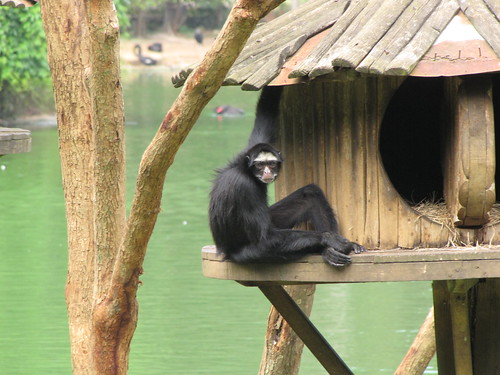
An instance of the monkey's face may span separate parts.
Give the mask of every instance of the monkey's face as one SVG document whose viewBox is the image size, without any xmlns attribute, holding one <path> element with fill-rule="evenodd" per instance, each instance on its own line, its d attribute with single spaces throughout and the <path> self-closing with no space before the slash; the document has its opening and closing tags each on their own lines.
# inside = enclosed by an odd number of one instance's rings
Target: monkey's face
<svg viewBox="0 0 500 375">
<path fill-rule="evenodd" d="M 270 152 L 261 152 L 254 160 L 251 167 L 254 175 L 256 177 L 262 182 L 267 184 L 273 182 L 276 178 L 278 176 L 281 165 L 281 160 L 277 156 Z"/>
</svg>

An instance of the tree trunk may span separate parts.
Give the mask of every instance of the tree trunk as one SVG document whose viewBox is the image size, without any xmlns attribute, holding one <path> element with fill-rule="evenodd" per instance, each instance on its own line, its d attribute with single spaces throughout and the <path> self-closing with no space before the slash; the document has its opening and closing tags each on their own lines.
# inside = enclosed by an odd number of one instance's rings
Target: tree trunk
<svg viewBox="0 0 500 375">
<path fill-rule="evenodd" d="M 44 0 L 41 4 L 42 16 L 48 44 L 48 58 L 53 80 L 58 122 L 60 150 L 67 218 L 69 258 L 66 292 L 70 329 L 70 336 L 74 374 L 126 374 L 130 343 L 137 323 L 137 307 L 136 294 L 147 245 L 159 211 L 164 178 L 174 156 L 204 107 L 215 94 L 259 19 L 284 0 L 240 0 L 236 2 L 222 31 L 203 61 L 194 71 L 163 121 L 154 139 L 143 156 L 129 219 L 125 219 L 125 175 L 123 103 L 119 71 L 119 39 L 118 24 L 112 0 L 86 0 L 82 2 L 61 2 L 54 0 Z"/>
<path fill-rule="evenodd" d="M 304 344 L 277 311 L 274 307 L 272 307 L 269 316 L 264 349 L 260 368 L 259 375 L 282 375 L 280 374 L 294 375 L 298 374 Z M 306 315 L 310 315 L 312 308 L 316 284 L 309 285 L 295 286 L 285 286 L 286 290 L 295 301 L 299 305 Z"/>
<path fill-rule="evenodd" d="M 169 2 L 165 5 L 164 17 L 163 15 L 162 31 L 172 35 L 176 33 L 184 23 L 186 21 L 188 13 L 188 5 L 178 2 L 175 3 Z"/>
<path fill-rule="evenodd" d="M 137 16 L 134 29 L 134 35 L 137 37 L 145 37 L 147 33 L 146 30 L 146 12 L 142 9 L 138 9 L 136 15 L 137 13 Z"/>
</svg>

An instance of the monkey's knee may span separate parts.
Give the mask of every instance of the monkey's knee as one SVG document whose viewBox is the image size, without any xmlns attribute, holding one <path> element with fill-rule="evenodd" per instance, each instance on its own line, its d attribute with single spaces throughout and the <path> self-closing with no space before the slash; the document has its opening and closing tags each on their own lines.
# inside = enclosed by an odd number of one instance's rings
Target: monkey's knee
<svg viewBox="0 0 500 375">
<path fill-rule="evenodd" d="M 309 197 L 315 198 L 316 197 L 324 197 L 324 194 L 322 190 L 318 185 L 314 184 L 310 184 L 303 187 L 303 191 L 302 192 L 304 197 L 308 198 Z"/>
</svg>

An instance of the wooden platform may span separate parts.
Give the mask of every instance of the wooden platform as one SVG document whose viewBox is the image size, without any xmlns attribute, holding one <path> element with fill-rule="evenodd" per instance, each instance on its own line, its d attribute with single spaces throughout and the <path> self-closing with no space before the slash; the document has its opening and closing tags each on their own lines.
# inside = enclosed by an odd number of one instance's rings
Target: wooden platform
<svg viewBox="0 0 500 375">
<path fill-rule="evenodd" d="M 349 283 L 415 281 L 432 281 L 433 290 L 435 330 L 439 373 L 450 375 L 473 375 L 494 374 L 500 367 L 500 358 L 497 354 L 500 347 L 500 326 L 498 318 L 500 314 L 500 246 L 403 250 L 401 249 L 373 251 L 352 255 L 352 264 L 341 269 L 326 265 L 320 256 L 310 256 L 296 262 L 284 264 L 237 264 L 226 260 L 216 253 L 214 245 L 202 248 L 202 260 L 203 274 L 208 277 L 227 280 L 234 280 L 246 286 L 257 286 L 284 318 L 330 375 L 352 375 L 353 373 L 282 286 L 284 285 L 314 283 Z"/>
<path fill-rule="evenodd" d="M 376 282 L 454 280 L 488 278 L 500 278 L 500 246 L 439 249 L 401 249 L 369 251 L 365 253 L 352 255 L 352 264 L 344 268 L 337 268 L 327 265 L 319 255 L 310 256 L 296 262 L 287 264 L 253 264 L 243 265 L 224 260 L 222 256 L 216 254 L 215 246 L 207 246 L 202 249 L 202 257 L 203 273 L 206 277 L 238 281 L 247 284 L 271 283 L 284 285 L 289 284 L 312 283 L 343 283 Z"/>
</svg>

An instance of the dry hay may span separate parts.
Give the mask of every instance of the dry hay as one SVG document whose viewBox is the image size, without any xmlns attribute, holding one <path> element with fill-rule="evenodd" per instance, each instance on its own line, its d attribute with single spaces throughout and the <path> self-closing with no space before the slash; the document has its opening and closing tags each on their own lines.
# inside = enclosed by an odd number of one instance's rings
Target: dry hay
<svg viewBox="0 0 500 375">
<path fill-rule="evenodd" d="M 452 216 L 443 200 L 435 201 L 425 200 L 411 207 L 417 211 L 417 212 L 435 222 L 442 225 L 449 233 L 448 246 L 475 245 L 471 243 L 465 243 L 461 238 L 459 230 L 454 224 Z M 489 221 L 485 226 L 485 228 L 494 226 L 500 223 L 500 203 L 495 203 L 491 209 Z"/>
</svg>

